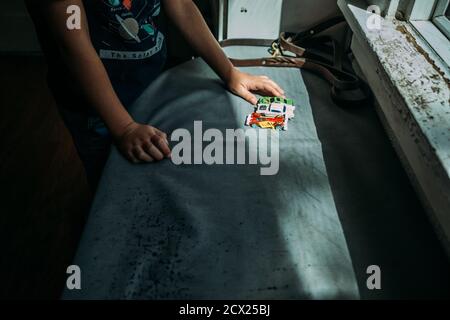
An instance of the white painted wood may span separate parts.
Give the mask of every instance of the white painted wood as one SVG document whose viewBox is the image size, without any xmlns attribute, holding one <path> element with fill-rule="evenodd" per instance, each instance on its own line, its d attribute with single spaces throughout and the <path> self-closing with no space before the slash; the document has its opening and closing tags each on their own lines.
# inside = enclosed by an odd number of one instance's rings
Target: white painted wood
<svg viewBox="0 0 450 320">
<path fill-rule="evenodd" d="M 369 15 L 364 9 L 365 3 L 358 0 L 337 0 L 354 33 L 356 41 L 352 44 L 355 56 L 375 95 L 380 107 L 379 114 L 392 138 L 400 157 L 446 248 L 450 256 L 450 102 L 450 91 L 445 79 L 450 79 L 448 68 L 442 64 L 437 56 L 417 34 L 408 23 L 384 20 L 381 30 L 368 30 L 365 24 Z M 397 29 L 404 28 L 416 39 L 417 45 L 427 52 L 427 57 Z"/>
<path fill-rule="evenodd" d="M 412 21 L 411 23 L 420 34 L 429 44 L 433 49 L 440 57 L 447 66 L 450 66 L 450 40 L 437 28 L 433 22 L 429 21 Z"/>
<path fill-rule="evenodd" d="M 438 0 L 434 14 L 435 17 L 442 16 L 444 16 L 450 4 L 450 0 Z"/>
<path fill-rule="evenodd" d="M 224 1 L 222 0 L 212 0 L 210 1 L 212 13 L 212 20 L 213 30 L 212 30 L 218 41 L 222 41 L 223 40 L 223 36 L 224 14 L 223 7 Z"/>
<path fill-rule="evenodd" d="M 366 0 L 364 4 L 364 8 L 368 8 L 370 6 L 374 5 L 379 7 L 380 8 L 380 12 L 382 16 L 385 16 L 389 14 L 390 6 L 393 1 L 397 1 L 398 2 L 400 0 Z"/>
<path fill-rule="evenodd" d="M 386 16 L 389 17 L 395 17 L 396 14 L 400 4 L 400 0 L 391 0 L 389 6 Z"/>
<path fill-rule="evenodd" d="M 409 20 L 430 20 L 433 15 L 436 5 L 438 1 L 449 1 L 447 0 L 365 0 L 364 3 L 365 6 L 370 5 L 378 5 L 381 9 L 384 16 L 391 17 L 395 16 L 397 10 L 401 10 L 405 14 L 405 18 Z"/>
<path fill-rule="evenodd" d="M 283 0 L 229 0 L 228 13 L 228 21 L 227 38 L 247 38 L 270 39 L 276 39 L 280 32 L 280 28 L 282 4 Z"/>
<path fill-rule="evenodd" d="M 430 20 L 433 15 L 433 14 L 437 0 L 413 0 L 415 1 L 411 1 L 411 5 L 410 10 L 407 14 L 407 17 L 411 20 Z"/>
<path fill-rule="evenodd" d="M 433 22 L 448 39 L 450 39 L 450 20 L 445 16 L 438 16 L 433 18 Z"/>
</svg>

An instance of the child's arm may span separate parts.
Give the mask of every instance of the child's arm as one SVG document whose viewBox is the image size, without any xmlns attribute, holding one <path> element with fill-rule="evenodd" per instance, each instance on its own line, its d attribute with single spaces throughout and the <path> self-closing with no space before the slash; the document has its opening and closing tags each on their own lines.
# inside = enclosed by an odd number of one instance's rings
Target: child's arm
<svg viewBox="0 0 450 320">
<path fill-rule="evenodd" d="M 284 92 L 278 85 L 267 77 L 263 76 L 260 77 L 247 74 L 241 72 L 233 66 L 210 31 L 197 7 L 192 0 L 163 0 L 166 12 L 183 34 L 187 40 L 193 47 L 217 73 L 228 86 L 232 92 L 242 97 L 253 104 L 257 104 L 257 98 L 249 91 L 260 91 L 266 94 L 277 96 L 283 96 Z"/>
<path fill-rule="evenodd" d="M 136 123 L 122 105 L 113 88 L 106 71 L 90 40 L 87 21 L 82 0 L 47 0 L 43 9 L 44 16 L 55 39 L 59 45 L 61 56 L 78 85 L 89 102 L 102 118 L 108 127 L 120 150 L 132 162 L 149 162 L 162 159 L 169 156 L 170 152 L 165 134 L 153 127 Z M 80 30 L 69 30 L 66 25 L 68 16 L 66 12 L 69 5 L 78 5 L 82 10 L 82 25 Z"/>
</svg>

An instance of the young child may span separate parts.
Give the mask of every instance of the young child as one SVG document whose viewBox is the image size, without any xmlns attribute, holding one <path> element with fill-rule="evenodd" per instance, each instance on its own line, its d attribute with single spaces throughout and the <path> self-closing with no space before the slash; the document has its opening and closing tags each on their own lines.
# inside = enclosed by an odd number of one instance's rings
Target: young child
<svg viewBox="0 0 450 320">
<path fill-rule="evenodd" d="M 71 134 L 80 157 L 84 165 L 91 187 L 95 188 L 109 151 L 110 143 L 114 142 L 122 154 L 129 160 L 135 163 L 159 161 L 171 156 L 166 134 L 152 126 L 135 122 L 127 111 L 128 107 L 157 76 L 162 70 L 165 62 L 166 52 L 164 37 L 155 22 L 155 18 L 159 15 L 161 8 L 160 0 L 28 0 L 27 4 L 33 18 L 49 66 L 48 81 L 63 119 Z M 257 99 L 250 91 L 257 91 L 267 95 L 282 96 L 283 92 L 281 88 L 267 77 L 249 75 L 234 68 L 213 36 L 198 9 L 192 0 L 162 0 L 166 14 L 180 30 L 189 43 L 223 80 L 231 92 L 256 105 Z M 72 29 L 67 26 L 69 5 L 81 9 L 81 28 Z"/>
</svg>

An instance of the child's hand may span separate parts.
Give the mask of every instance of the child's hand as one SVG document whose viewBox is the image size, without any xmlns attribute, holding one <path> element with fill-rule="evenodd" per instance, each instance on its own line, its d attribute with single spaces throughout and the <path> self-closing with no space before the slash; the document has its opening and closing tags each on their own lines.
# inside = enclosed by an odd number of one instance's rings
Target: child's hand
<svg viewBox="0 0 450 320">
<path fill-rule="evenodd" d="M 166 134 L 154 127 L 133 122 L 128 125 L 122 134 L 116 139 L 116 143 L 119 149 L 129 161 L 136 163 L 160 161 L 166 158 L 170 158 L 171 153 Z"/>
<path fill-rule="evenodd" d="M 227 82 L 230 91 L 246 100 L 250 103 L 254 105 L 256 104 L 258 100 L 252 92 L 257 92 L 263 95 L 267 95 L 279 97 L 284 97 L 284 92 L 276 83 L 265 76 L 256 76 L 244 73 L 235 68 L 233 68 Z"/>
</svg>

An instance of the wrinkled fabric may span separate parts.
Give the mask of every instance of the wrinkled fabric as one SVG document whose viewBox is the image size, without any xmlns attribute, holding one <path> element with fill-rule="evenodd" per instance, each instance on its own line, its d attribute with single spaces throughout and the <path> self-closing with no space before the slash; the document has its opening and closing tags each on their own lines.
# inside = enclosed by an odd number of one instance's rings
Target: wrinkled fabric
<svg viewBox="0 0 450 320">
<path fill-rule="evenodd" d="M 134 165 L 128 162 L 113 148 L 102 178 L 74 263 L 82 269 L 82 290 L 65 291 L 63 298 L 70 299 L 351 299 L 359 297 L 357 284 L 342 228 L 336 211 L 307 92 L 299 70 L 291 69 L 245 68 L 248 73 L 268 75 L 286 91 L 286 96 L 298 102 L 295 119 L 289 123 L 289 131 L 279 133 L 280 155 L 279 173 L 273 176 L 261 176 L 259 165 L 175 165 L 169 160 L 154 164 Z M 170 134 L 178 128 L 187 128 L 193 136 L 194 121 L 203 120 L 203 131 L 213 127 L 219 130 L 244 128 L 245 117 L 254 110 L 248 103 L 226 91 L 220 80 L 202 60 L 198 59 L 167 71 L 150 86 L 131 108 L 132 115 L 139 121 L 153 125 Z"/>
</svg>

